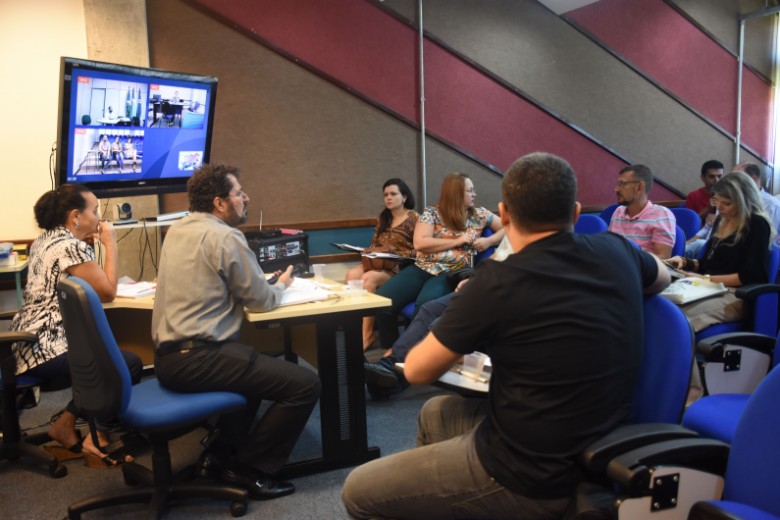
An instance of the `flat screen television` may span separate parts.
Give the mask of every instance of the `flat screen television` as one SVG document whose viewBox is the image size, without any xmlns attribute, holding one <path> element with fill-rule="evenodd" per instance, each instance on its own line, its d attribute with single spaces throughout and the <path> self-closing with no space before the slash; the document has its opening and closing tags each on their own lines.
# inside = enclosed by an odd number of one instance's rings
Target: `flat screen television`
<svg viewBox="0 0 780 520">
<path fill-rule="evenodd" d="M 81 183 L 88 187 L 100 197 L 110 197 L 179 191 L 186 190 L 186 182 L 194 170 L 209 159 L 218 80 L 213 77 L 63 57 L 61 61 L 58 132 L 56 152 L 57 183 Z"/>
</svg>

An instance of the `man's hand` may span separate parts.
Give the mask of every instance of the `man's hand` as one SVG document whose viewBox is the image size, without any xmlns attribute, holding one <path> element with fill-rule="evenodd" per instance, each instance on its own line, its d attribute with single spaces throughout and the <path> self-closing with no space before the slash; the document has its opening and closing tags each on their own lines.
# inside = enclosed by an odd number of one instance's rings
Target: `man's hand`
<svg viewBox="0 0 780 520">
<path fill-rule="evenodd" d="M 285 288 L 289 288 L 293 282 L 292 270 L 293 268 L 292 264 L 287 267 L 287 268 L 280 276 L 276 284 L 281 283 L 285 284 Z"/>
</svg>

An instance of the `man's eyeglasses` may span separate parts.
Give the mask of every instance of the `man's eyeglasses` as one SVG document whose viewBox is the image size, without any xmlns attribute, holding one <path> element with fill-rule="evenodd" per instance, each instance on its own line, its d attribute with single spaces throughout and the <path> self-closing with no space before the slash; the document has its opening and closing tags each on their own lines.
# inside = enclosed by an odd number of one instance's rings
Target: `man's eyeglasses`
<svg viewBox="0 0 780 520">
<path fill-rule="evenodd" d="M 617 188 L 622 189 L 626 187 L 627 185 L 642 182 L 637 180 L 633 180 L 631 181 L 618 181 L 616 185 Z"/>
</svg>

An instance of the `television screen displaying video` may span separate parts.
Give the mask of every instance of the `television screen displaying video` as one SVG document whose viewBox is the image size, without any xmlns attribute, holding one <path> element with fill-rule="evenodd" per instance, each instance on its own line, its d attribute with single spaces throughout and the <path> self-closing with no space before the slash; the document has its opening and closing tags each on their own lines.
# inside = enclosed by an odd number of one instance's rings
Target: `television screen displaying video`
<svg viewBox="0 0 780 520">
<path fill-rule="evenodd" d="M 217 83 L 217 78 L 156 69 L 135 67 L 62 57 L 61 64 L 57 159 L 58 183 L 75 182 L 85 184 L 100 196 L 120 196 L 184 190 L 193 171 L 209 159 Z"/>
</svg>

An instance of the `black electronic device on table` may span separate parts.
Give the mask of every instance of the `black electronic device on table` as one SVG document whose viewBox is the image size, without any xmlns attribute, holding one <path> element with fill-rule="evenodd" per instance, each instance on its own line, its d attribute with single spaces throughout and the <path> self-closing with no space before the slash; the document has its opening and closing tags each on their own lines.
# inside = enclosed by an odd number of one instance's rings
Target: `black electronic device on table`
<svg viewBox="0 0 780 520">
<path fill-rule="evenodd" d="M 293 265 L 293 276 L 304 277 L 308 270 L 309 263 L 308 248 L 308 235 L 302 232 L 293 235 L 263 230 L 265 231 L 253 231 L 245 232 L 245 237 L 250 248 L 255 254 L 263 272 L 270 273 L 277 271 L 284 271 L 289 265 Z M 266 236 L 272 232 L 272 236 Z"/>
</svg>

